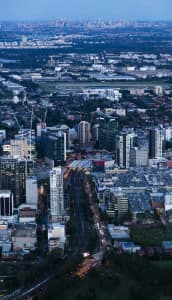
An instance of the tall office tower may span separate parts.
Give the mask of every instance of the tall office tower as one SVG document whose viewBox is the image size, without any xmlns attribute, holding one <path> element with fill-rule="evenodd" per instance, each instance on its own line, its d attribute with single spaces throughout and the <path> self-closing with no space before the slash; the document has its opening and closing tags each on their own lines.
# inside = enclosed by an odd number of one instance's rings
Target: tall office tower
<svg viewBox="0 0 172 300">
<path fill-rule="evenodd" d="M 104 149 L 110 152 L 115 152 L 116 148 L 116 137 L 118 130 L 118 123 L 116 118 L 108 117 L 104 118 L 99 118 L 99 126 L 100 124 L 99 131 L 99 147 L 100 149 Z"/>
<path fill-rule="evenodd" d="M 38 189 L 37 178 L 34 176 L 27 176 L 26 181 L 26 203 L 28 204 L 35 205 L 35 208 L 37 208 L 38 202 Z"/>
<path fill-rule="evenodd" d="M 98 124 L 94 124 L 92 127 L 92 137 L 93 141 L 98 142 L 99 138 L 99 129 L 100 125 Z"/>
<path fill-rule="evenodd" d="M 26 202 L 26 177 L 33 174 L 33 168 L 34 164 L 32 160 L 27 160 L 16 158 L 4 157 L 0 157 L 0 189 L 5 190 L 11 190 L 14 196 L 14 205 L 15 207 L 24 202 Z"/>
<path fill-rule="evenodd" d="M 66 149 L 69 149 L 70 147 L 70 140 L 69 127 L 67 125 L 63 124 L 64 125 L 60 125 L 59 128 L 57 125 L 57 129 L 60 131 L 64 132 L 66 135 Z"/>
<path fill-rule="evenodd" d="M 172 138 L 172 126 L 168 126 L 168 127 L 163 128 L 163 136 L 165 141 L 170 141 Z"/>
<path fill-rule="evenodd" d="M 65 134 L 66 138 L 66 148 L 69 149 L 70 143 L 69 128 L 67 125 L 63 124 L 62 125 L 58 125 L 51 127 L 47 127 L 47 130 L 49 133 L 56 134 L 59 132 L 63 132 Z"/>
<path fill-rule="evenodd" d="M 78 125 L 78 137 L 80 145 L 88 145 L 91 139 L 91 134 L 90 123 L 85 121 L 81 121 Z"/>
<path fill-rule="evenodd" d="M 161 128 L 152 128 L 154 129 L 150 129 L 149 134 L 149 158 L 162 158 L 163 141 L 163 133 Z"/>
<path fill-rule="evenodd" d="M 13 193 L 12 195 L 11 191 L 7 190 L 0 190 L 0 220 L 7 217 L 8 219 L 8 217 L 13 216 L 14 202 L 13 197 Z"/>
<path fill-rule="evenodd" d="M 64 131 L 60 130 L 53 130 L 49 128 L 48 128 L 42 131 L 42 142 L 43 152 L 45 157 L 48 161 L 52 163 L 53 166 L 56 166 L 65 162 L 66 160 L 66 134 Z"/>
<path fill-rule="evenodd" d="M 130 153 L 130 166 L 133 167 L 140 167 L 147 166 L 148 164 L 148 147 L 140 148 L 136 147 L 132 147 L 134 148 L 131 148 Z"/>
<path fill-rule="evenodd" d="M 116 156 L 117 164 L 118 164 L 120 168 L 129 168 L 130 164 L 130 151 L 131 147 L 133 147 L 135 135 L 134 133 L 122 133 L 116 137 Z"/>
<path fill-rule="evenodd" d="M 50 209 L 52 221 L 56 221 L 58 218 L 63 216 L 64 212 L 64 198 L 63 179 L 63 171 L 61 166 L 53 168 L 50 172 Z"/>
</svg>

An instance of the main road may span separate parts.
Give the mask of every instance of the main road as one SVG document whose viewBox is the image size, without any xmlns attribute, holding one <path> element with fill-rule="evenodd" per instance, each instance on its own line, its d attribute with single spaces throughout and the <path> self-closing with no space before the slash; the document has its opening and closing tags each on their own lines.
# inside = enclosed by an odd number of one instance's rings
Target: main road
<svg viewBox="0 0 172 300">
<path fill-rule="evenodd" d="M 86 199 L 85 198 L 84 189 L 80 175 L 76 172 L 71 175 L 71 185 L 72 187 L 71 200 L 73 204 L 73 209 L 75 225 L 74 243 L 73 244 L 74 248 L 73 251 L 76 252 L 81 253 L 87 251 L 88 251 L 89 235 L 89 225 L 85 211 L 85 203 Z"/>
</svg>

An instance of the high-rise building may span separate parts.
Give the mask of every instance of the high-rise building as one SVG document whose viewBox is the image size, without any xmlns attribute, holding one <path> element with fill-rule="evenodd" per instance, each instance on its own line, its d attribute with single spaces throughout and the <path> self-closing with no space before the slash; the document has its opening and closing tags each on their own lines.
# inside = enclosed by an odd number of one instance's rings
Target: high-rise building
<svg viewBox="0 0 172 300">
<path fill-rule="evenodd" d="M 61 166 L 53 168 L 50 172 L 50 212 L 52 220 L 52 221 L 56 221 L 58 218 L 63 216 L 64 214 L 64 197 L 63 178 L 63 171 Z"/>
<path fill-rule="evenodd" d="M 63 132 L 65 134 L 66 142 L 66 148 L 69 149 L 70 143 L 70 136 L 69 132 L 70 128 L 67 125 L 63 124 L 62 125 L 58 125 L 50 127 L 46 127 L 44 128 L 48 130 L 46 131 L 52 134 L 58 134 L 59 132 Z"/>
<path fill-rule="evenodd" d="M 0 130 L 0 143 L 2 143 L 6 138 L 6 130 Z"/>
<path fill-rule="evenodd" d="M 57 166 L 57 165 L 65 162 L 66 160 L 66 133 L 63 131 L 56 128 L 56 130 L 52 130 L 51 128 L 48 128 L 42 131 L 42 143 L 43 151 L 45 158 L 51 162 L 53 166 Z"/>
<path fill-rule="evenodd" d="M 37 178 L 34 176 L 28 176 L 26 179 L 26 203 L 31 205 L 35 205 L 36 209 L 37 208 L 38 200 L 38 189 Z"/>
<path fill-rule="evenodd" d="M 20 140 L 18 141 L 26 140 L 27 142 L 28 151 L 28 155 L 26 156 L 25 157 L 25 158 L 34 159 L 36 158 L 36 141 L 35 130 L 33 129 L 20 129 L 17 135 L 15 135 L 15 140 Z"/>
<path fill-rule="evenodd" d="M 78 125 L 78 137 L 80 145 L 88 145 L 90 142 L 91 138 L 91 134 L 90 123 L 85 121 L 81 121 Z"/>
<path fill-rule="evenodd" d="M 148 164 L 148 148 L 143 148 L 133 147 L 132 149 L 131 147 L 130 154 L 130 166 L 133 167 L 140 167 L 147 166 Z"/>
<path fill-rule="evenodd" d="M 153 159 L 156 158 L 162 158 L 163 142 L 163 132 L 161 128 L 152 128 L 154 129 L 150 129 L 149 134 L 149 158 Z"/>
<path fill-rule="evenodd" d="M 106 118 L 100 117 L 102 118 L 99 118 L 98 122 L 100 126 L 99 129 L 99 147 L 100 149 L 104 149 L 110 152 L 115 152 L 116 148 L 116 137 L 118 130 L 118 123 L 116 118 L 108 117 L 104 117 Z"/>
<path fill-rule="evenodd" d="M 129 168 L 130 166 L 130 151 L 131 147 L 133 147 L 135 135 L 134 133 L 122 133 L 116 137 L 116 152 L 117 164 L 118 164 L 120 168 Z"/>
<path fill-rule="evenodd" d="M 15 139 L 11 139 L 8 143 L 4 143 L 3 146 L 3 151 L 4 155 L 17 156 L 18 156 L 21 158 L 28 158 L 35 159 L 36 157 L 36 149 L 35 132 L 34 130 L 26 129 L 20 129 L 17 135 L 15 135 Z"/>
<path fill-rule="evenodd" d="M 33 174 L 33 168 L 34 164 L 32 160 L 21 159 L 17 158 L 4 157 L 0 157 L 0 189 L 5 190 L 11 190 L 14 196 L 14 206 L 18 206 L 20 204 L 24 202 L 26 202 L 26 177 Z"/>
<path fill-rule="evenodd" d="M 92 137 L 93 141 L 98 142 L 99 138 L 99 126 L 101 125 L 97 124 L 94 124 L 92 127 Z"/>
<path fill-rule="evenodd" d="M 5 218 L 7 218 L 13 216 L 14 202 L 13 197 L 13 193 L 12 195 L 11 191 L 7 190 L 0 190 L 0 219 Z"/>
<path fill-rule="evenodd" d="M 70 147 L 70 140 L 69 127 L 67 125 L 63 124 L 64 125 L 57 126 L 57 129 L 60 131 L 64 132 L 65 135 L 66 133 L 66 149 L 69 149 Z"/>
<path fill-rule="evenodd" d="M 163 128 L 163 136 L 165 141 L 171 141 L 172 137 L 172 126 L 168 126 L 168 127 Z"/>
</svg>

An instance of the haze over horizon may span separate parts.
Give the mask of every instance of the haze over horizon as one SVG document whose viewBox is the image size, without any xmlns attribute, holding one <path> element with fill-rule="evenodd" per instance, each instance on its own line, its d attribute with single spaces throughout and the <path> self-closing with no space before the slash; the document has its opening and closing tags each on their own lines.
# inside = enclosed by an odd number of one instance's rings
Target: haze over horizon
<svg viewBox="0 0 172 300">
<path fill-rule="evenodd" d="M 72 0 L 65 1 L 59 0 L 7 0 L 1 3 L 0 17 L 0 21 L 40 20 L 45 20 L 58 19 L 65 18 L 73 20 L 84 19 L 97 19 L 99 18 L 107 20 L 123 19 L 130 20 L 163 20 L 172 21 L 171 11 L 172 9 L 172 0 L 122 0 L 119 3 L 119 0 Z"/>
</svg>

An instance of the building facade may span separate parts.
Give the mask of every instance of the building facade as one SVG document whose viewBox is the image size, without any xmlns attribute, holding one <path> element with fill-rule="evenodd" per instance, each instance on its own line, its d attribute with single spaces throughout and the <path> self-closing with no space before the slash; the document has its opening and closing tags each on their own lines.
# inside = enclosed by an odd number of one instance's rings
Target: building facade
<svg viewBox="0 0 172 300">
<path fill-rule="evenodd" d="M 57 220 L 55 219 L 64 215 L 64 197 L 63 178 L 63 172 L 62 167 L 54 167 L 50 172 L 50 212 L 52 220 Z"/>
<path fill-rule="evenodd" d="M 91 134 L 90 123 L 85 121 L 81 121 L 78 126 L 78 137 L 80 145 L 88 145 L 90 142 L 91 138 Z"/>
<path fill-rule="evenodd" d="M 99 148 L 102 149 L 106 150 L 110 152 L 115 152 L 116 150 L 116 136 L 118 132 L 118 123 L 116 118 L 110 118 L 106 117 L 108 118 L 99 118 Z"/>
<path fill-rule="evenodd" d="M 66 160 L 66 134 L 64 131 L 58 130 L 53 130 L 47 129 L 42 131 L 42 147 L 45 158 L 51 162 L 53 166 L 56 166 L 65 162 Z"/>
<path fill-rule="evenodd" d="M 130 166 L 133 167 L 139 167 L 148 166 L 148 149 L 146 148 L 140 148 L 140 149 L 136 147 L 132 147 L 134 148 L 131 148 L 130 153 Z"/>
<path fill-rule="evenodd" d="M 36 209 L 37 208 L 38 202 L 38 189 L 37 178 L 34 176 L 28 176 L 26 179 L 26 203 L 28 204 L 35 205 Z"/>
<path fill-rule="evenodd" d="M 26 177 L 33 174 L 33 168 L 34 164 L 32 160 L 27 160 L 16 158 L 4 157 L 0 157 L 0 189 L 5 190 L 11 190 L 14 196 L 14 205 L 15 207 L 22 203 L 26 202 Z"/>
<path fill-rule="evenodd" d="M 132 134 L 123 133 L 119 135 L 118 135 L 116 139 L 116 157 L 117 163 L 120 168 L 129 168 L 130 166 L 130 151 L 133 146 L 134 142 L 135 134 L 131 133 Z"/>
<path fill-rule="evenodd" d="M 156 158 L 162 158 L 163 144 L 163 133 L 161 128 L 152 128 L 154 129 L 150 129 L 149 134 L 149 158 L 153 159 Z"/>
</svg>

